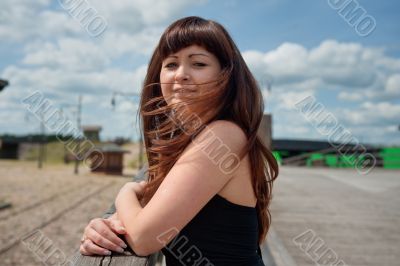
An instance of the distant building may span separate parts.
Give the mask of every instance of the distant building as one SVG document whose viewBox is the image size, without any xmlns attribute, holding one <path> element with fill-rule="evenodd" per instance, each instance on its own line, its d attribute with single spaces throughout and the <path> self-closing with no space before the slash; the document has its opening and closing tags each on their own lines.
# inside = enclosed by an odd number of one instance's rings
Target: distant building
<svg viewBox="0 0 400 266">
<path fill-rule="evenodd" d="M 0 139 L 0 158 L 14 159 L 18 159 L 19 157 L 19 150 L 20 144 L 18 140 L 12 140 Z"/>
<path fill-rule="evenodd" d="M 274 139 L 272 142 L 272 149 L 275 156 L 280 163 L 302 166 L 300 165 L 314 166 L 349 167 L 354 167 L 355 164 L 368 161 L 368 165 L 375 162 L 368 160 L 372 154 L 376 159 L 376 166 L 382 166 L 383 163 L 379 152 L 381 148 L 368 145 L 359 145 L 351 143 L 344 144 L 338 143 L 331 143 L 327 141 L 301 140 L 279 139 L 280 140 Z"/>
<path fill-rule="evenodd" d="M 52 135 L 48 135 L 44 136 L 38 135 L 25 135 L 21 136 L 9 135 L 0 135 L 0 159 L 19 159 L 23 160 L 28 159 L 31 155 L 29 154 L 32 149 L 37 149 L 42 142 L 45 145 L 50 142 L 57 141 L 65 141 L 69 140 L 72 136 L 58 136 L 54 134 Z"/>
<path fill-rule="evenodd" d="M 26 151 L 34 147 L 38 146 L 41 141 L 43 141 L 40 136 L 34 136 L 30 135 L 24 136 L 9 136 L 0 136 L 0 159 L 24 159 L 24 155 Z"/>
<path fill-rule="evenodd" d="M 92 141 L 96 141 L 96 142 L 100 141 L 100 132 L 102 129 L 102 127 L 97 125 L 85 125 L 87 126 L 82 126 L 82 129 L 85 137 L 90 140 Z"/>
<path fill-rule="evenodd" d="M 117 145 L 113 144 L 106 144 L 101 146 L 97 146 L 97 152 L 94 152 L 89 155 L 90 167 L 92 172 L 108 174 L 117 175 L 123 175 L 123 155 L 130 152 L 121 148 Z"/>
<path fill-rule="evenodd" d="M 349 149 L 349 150 L 362 152 L 363 151 L 362 147 L 354 144 L 350 143 L 344 145 L 339 143 L 329 143 L 328 141 L 318 140 L 310 140 L 288 139 L 272 139 L 272 150 L 282 152 L 283 157 L 290 157 L 298 155 L 305 153 L 316 152 L 327 151 L 331 150 L 330 153 L 336 153 L 337 151 L 336 147 L 342 146 L 342 149 Z M 376 148 L 369 145 L 363 145 L 368 151 L 372 152 L 376 152 L 380 148 Z"/>
<path fill-rule="evenodd" d="M 263 116 L 258 132 L 258 134 L 266 147 L 270 149 L 271 149 L 272 141 L 272 115 L 270 114 L 263 114 Z"/>
</svg>

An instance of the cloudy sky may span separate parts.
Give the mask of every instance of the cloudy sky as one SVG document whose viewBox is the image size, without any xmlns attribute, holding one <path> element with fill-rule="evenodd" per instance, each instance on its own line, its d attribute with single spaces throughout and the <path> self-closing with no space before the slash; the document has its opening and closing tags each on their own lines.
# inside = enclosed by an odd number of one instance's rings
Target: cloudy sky
<svg viewBox="0 0 400 266">
<path fill-rule="evenodd" d="M 117 96 L 114 111 L 111 105 L 112 91 L 139 92 L 149 58 L 163 30 L 176 19 L 190 15 L 196 15 L 215 20 L 224 25 L 232 35 L 247 62 L 263 88 L 267 112 L 273 115 L 273 137 L 279 139 L 326 139 L 294 104 L 311 95 L 322 105 L 325 112 L 333 114 L 338 124 L 346 129 L 360 142 L 375 144 L 400 144 L 400 28 L 397 17 L 400 10 L 400 3 L 396 0 L 349 0 L 345 1 L 333 0 L 310 1 L 268 0 L 117 0 L 113 1 L 99 0 L 2 0 L 0 6 L 0 78 L 6 79 L 11 83 L 0 95 L 0 133 L 23 134 L 40 132 L 39 122 L 21 101 L 37 90 L 56 108 L 63 108 L 63 114 L 74 122 L 79 94 L 83 96 L 82 115 L 82 124 L 97 124 L 103 126 L 102 139 L 108 139 L 119 136 L 136 138 L 137 131 L 134 127 L 137 107 L 134 97 Z M 88 11 L 91 16 L 83 18 L 84 11 Z M 272 86 L 270 92 L 266 88 L 268 83 Z"/>
</svg>

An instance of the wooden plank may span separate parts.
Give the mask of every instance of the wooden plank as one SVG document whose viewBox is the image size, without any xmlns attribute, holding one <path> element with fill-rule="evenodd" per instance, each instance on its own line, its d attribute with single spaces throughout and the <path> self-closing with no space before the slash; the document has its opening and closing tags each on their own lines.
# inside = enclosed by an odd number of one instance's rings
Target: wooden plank
<svg viewBox="0 0 400 266">
<path fill-rule="evenodd" d="M 79 252 L 80 251 L 76 252 L 71 261 L 71 266 L 83 266 L 81 265 L 90 266 L 97 266 L 101 265 L 101 264 L 104 259 L 104 257 L 102 256 L 84 256 L 79 253 Z"/>
<path fill-rule="evenodd" d="M 79 251 L 75 253 L 75 254 L 71 260 L 71 266 L 131 266 L 155 266 L 157 262 L 161 260 L 163 256 L 160 256 L 160 253 L 156 253 L 150 256 L 145 257 L 141 257 L 137 256 L 131 252 L 125 250 L 124 254 L 114 254 L 114 253 L 110 256 L 85 256 L 81 255 Z"/>
</svg>

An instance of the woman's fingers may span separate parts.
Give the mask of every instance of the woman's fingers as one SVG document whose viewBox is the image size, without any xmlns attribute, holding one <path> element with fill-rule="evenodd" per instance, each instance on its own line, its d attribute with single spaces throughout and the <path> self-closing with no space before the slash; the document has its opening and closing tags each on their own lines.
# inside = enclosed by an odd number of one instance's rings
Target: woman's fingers
<svg viewBox="0 0 400 266">
<path fill-rule="evenodd" d="M 80 253 L 83 255 L 89 256 L 92 255 L 104 255 L 106 256 L 111 255 L 111 251 L 104 248 L 98 246 L 93 243 L 90 239 L 87 239 L 81 244 L 80 249 Z"/>
<path fill-rule="evenodd" d="M 126 247 L 125 243 L 120 239 L 110 230 L 102 229 L 105 230 L 101 232 L 101 234 L 94 229 L 93 228 L 89 228 L 86 232 L 85 234 L 88 239 L 95 244 L 103 248 L 117 252 L 121 253 L 125 250 L 121 247 L 123 246 Z M 115 243 L 109 240 L 110 238 L 114 241 L 118 243 L 118 244 Z"/>
<path fill-rule="evenodd" d="M 127 247 L 124 241 L 115 234 L 112 230 L 110 223 L 111 220 L 105 219 L 97 218 L 92 220 L 91 220 L 87 227 L 85 228 L 84 235 L 93 242 L 102 247 L 110 249 L 116 251 L 121 251 L 117 247 L 123 248 Z M 110 242 L 115 246 L 103 246 L 102 243 L 108 243 Z M 101 238 L 105 238 L 107 241 L 102 240 Z M 94 230 L 97 234 L 93 233 Z"/>
<path fill-rule="evenodd" d="M 122 253 L 127 246 L 122 239 L 115 234 L 126 234 L 125 229 L 120 221 L 115 219 L 105 219 L 97 218 L 93 219 L 85 229 L 84 236 L 84 240 L 80 247 L 81 254 L 86 255 L 111 255 L 111 251 Z"/>
<path fill-rule="evenodd" d="M 115 233 L 120 234 L 126 234 L 126 230 L 121 221 L 117 219 L 107 219 L 104 221 Z"/>
</svg>

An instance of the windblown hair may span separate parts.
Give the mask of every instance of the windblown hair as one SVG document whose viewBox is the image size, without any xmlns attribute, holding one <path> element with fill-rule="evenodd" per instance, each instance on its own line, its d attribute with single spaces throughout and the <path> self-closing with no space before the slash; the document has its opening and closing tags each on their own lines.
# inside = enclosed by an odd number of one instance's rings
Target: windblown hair
<svg viewBox="0 0 400 266">
<path fill-rule="evenodd" d="M 193 138 L 210 123 L 217 120 L 228 120 L 238 125 L 246 133 L 248 144 L 239 157 L 243 159 L 245 155 L 249 155 L 251 168 L 252 184 L 257 200 L 257 209 L 259 228 L 259 244 L 263 242 L 270 227 L 271 217 L 269 210 L 269 204 L 272 198 L 272 185 L 278 174 L 278 165 L 272 154 L 257 135 L 258 130 L 263 116 L 264 106 L 261 92 L 255 79 L 248 68 L 238 49 L 226 30 L 219 23 L 198 17 L 186 17 L 175 22 L 169 26 L 163 34 L 151 58 L 145 79 L 141 97 L 140 107 L 142 128 L 148 163 L 148 184 L 145 189 L 142 199 L 143 204 L 148 203 L 166 176 Z M 161 91 L 160 74 L 163 60 L 170 55 L 191 45 L 199 45 L 217 57 L 221 66 L 221 73 L 217 79 L 206 84 L 194 84 L 200 89 L 200 94 L 195 97 L 188 96 L 184 103 L 178 104 L 168 104 Z"/>
</svg>

